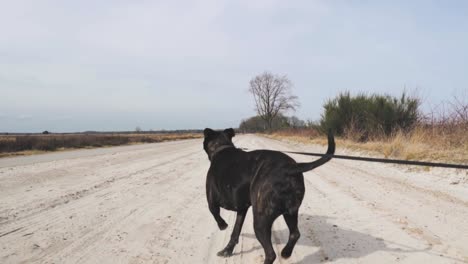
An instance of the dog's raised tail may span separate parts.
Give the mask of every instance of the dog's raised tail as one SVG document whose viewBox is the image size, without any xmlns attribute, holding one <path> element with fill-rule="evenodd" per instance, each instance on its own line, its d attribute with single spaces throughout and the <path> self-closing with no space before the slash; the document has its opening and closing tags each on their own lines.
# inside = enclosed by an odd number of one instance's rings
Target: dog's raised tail
<svg viewBox="0 0 468 264">
<path fill-rule="evenodd" d="M 287 174 L 296 174 L 305 172 L 311 170 L 320 166 L 331 160 L 331 155 L 333 155 L 335 151 L 335 143 L 333 133 L 329 129 L 328 136 L 328 147 L 327 151 L 325 155 L 319 159 L 309 163 L 297 163 L 295 167 L 290 169 Z"/>
</svg>

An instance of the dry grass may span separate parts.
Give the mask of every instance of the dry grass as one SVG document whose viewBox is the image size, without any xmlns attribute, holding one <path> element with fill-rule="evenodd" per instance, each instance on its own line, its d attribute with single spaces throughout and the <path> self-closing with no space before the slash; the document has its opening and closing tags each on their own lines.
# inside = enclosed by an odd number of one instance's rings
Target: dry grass
<svg viewBox="0 0 468 264">
<path fill-rule="evenodd" d="M 0 153 L 0 158 L 8 157 L 21 156 L 25 156 L 38 154 L 42 154 L 46 152 L 47 151 L 35 150 L 29 150 L 25 151 L 11 152 Z M 58 151 L 66 150 L 67 149 L 59 149 L 55 150 Z"/>
<path fill-rule="evenodd" d="M 336 143 L 339 148 L 345 148 L 379 154 L 387 158 L 393 158 L 409 160 L 417 160 L 434 161 L 454 163 L 468 164 L 468 130 L 463 126 L 448 130 L 444 128 L 432 127 L 419 127 L 408 133 L 398 132 L 389 137 L 372 138 L 365 142 L 360 142 L 350 137 L 336 139 Z M 293 130 L 286 132 L 278 132 L 266 136 L 277 139 L 285 139 L 305 143 L 327 145 L 327 139 L 323 136 L 314 136 L 315 132 L 309 134 L 302 132 L 296 134 Z"/>
<path fill-rule="evenodd" d="M 20 155 L 27 155 L 40 153 L 48 151 L 56 151 L 72 149 L 104 147 L 122 145 L 146 143 L 152 143 L 188 139 L 200 138 L 204 135 L 200 133 L 161 133 L 131 134 L 123 134 L 113 133 L 111 134 L 52 134 L 44 135 L 40 134 L 28 135 L 4 135 L 0 136 L 0 157 Z"/>
<path fill-rule="evenodd" d="M 369 155 L 376 154 L 389 158 L 413 160 L 438 161 L 442 162 L 468 164 L 468 103 L 466 94 L 454 97 L 452 101 L 445 101 L 435 107 L 427 114 L 418 113 L 418 121 L 413 125 L 404 127 L 398 125 L 387 131 L 379 126 L 370 129 L 366 128 L 368 124 L 360 125 L 352 120 L 348 122 L 341 122 L 343 128 L 339 135 L 343 137 L 335 139 L 338 147 L 373 152 Z M 279 139 L 287 139 L 300 142 L 326 145 L 327 141 L 325 137 L 316 136 L 316 131 L 311 132 L 293 130 L 283 131 L 274 133 L 268 136 Z M 355 109 L 360 109 L 362 103 L 355 104 Z M 350 100 L 349 95 L 345 95 L 345 99 Z M 393 118 L 388 122 L 396 122 Z"/>
</svg>

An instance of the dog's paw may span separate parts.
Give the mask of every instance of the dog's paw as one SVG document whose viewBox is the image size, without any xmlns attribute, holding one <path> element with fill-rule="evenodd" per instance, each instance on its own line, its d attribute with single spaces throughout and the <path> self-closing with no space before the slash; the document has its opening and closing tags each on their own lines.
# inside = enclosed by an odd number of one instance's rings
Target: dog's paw
<svg viewBox="0 0 468 264">
<path fill-rule="evenodd" d="M 227 258 L 228 257 L 232 256 L 232 250 L 226 249 L 223 250 L 218 252 L 217 255 L 218 256 Z"/>
<path fill-rule="evenodd" d="M 281 256 L 286 259 L 290 257 L 292 254 L 292 249 L 287 248 L 285 247 L 281 252 Z"/>
<path fill-rule="evenodd" d="M 220 230 L 225 230 L 228 226 L 228 224 L 227 223 L 223 221 L 224 222 L 218 223 L 218 226 Z"/>
</svg>

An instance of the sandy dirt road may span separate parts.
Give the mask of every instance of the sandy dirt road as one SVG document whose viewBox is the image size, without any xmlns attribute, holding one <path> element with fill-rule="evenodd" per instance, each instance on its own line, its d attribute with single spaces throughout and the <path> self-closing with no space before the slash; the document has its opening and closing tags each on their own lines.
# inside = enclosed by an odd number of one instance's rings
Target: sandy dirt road
<svg viewBox="0 0 468 264">
<path fill-rule="evenodd" d="M 218 258 L 215 253 L 224 247 L 229 238 L 235 218 L 235 213 L 223 211 L 223 215 L 230 226 L 226 231 L 219 231 L 207 208 L 204 184 L 209 162 L 202 148 L 202 139 L 153 144 L 63 152 L 36 156 L 0 159 L 0 263 L 250 263 L 263 263 L 263 250 L 255 238 L 252 226 L 252 215 L 249 210 L 239 242 L 231 258 Z M 299 227 L 302 235 L 291 258 L 287 260 L 278 258 L 275 263 L 468 263 L 468 177 L 466 171 L 432 169 L 427 171 L 412 168 L 353 161 L 333 160 L 323 166 L 306 174 L 306 195 L 300 211 Z M 251 135 L 244 135 L 233 138 L 237 146 L 253 149 L 271 149 L 313 151 L 324 151 L 325 147 L 309 146 L 282 142 Z M 280 217 L 274 224 L 273 239 L 277 254 L 286 242 L 288 233 L 284 220 Z M 310 161 L 310 157 L 293 155 L 297 161 Z M 339 147 L 336 153 L 345 153 Z"/>
</svg>

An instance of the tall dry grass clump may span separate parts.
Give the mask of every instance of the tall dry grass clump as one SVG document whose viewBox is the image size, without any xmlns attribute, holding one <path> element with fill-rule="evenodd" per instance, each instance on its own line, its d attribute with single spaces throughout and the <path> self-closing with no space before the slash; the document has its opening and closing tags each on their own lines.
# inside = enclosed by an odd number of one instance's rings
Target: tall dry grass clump
<svg viewBox="0 0 468 264">
<path fill-rule="evenodd" d="M 436 160 L 459 163 L 468 163 L 468 128 L 459 127 L 448 130 L 444 128 L 430 127 L 424 124 L 416 127 L 411 131 L 407 132 L 399 131 L 386 139 L 375 141 L 370 141 L 369 144 L 374 143 L 374 146 L 369 148 L 369 150 L 376 150 L 381 153 L 386 157 L 401 158 L 409 160 Z"/>
</svg>

